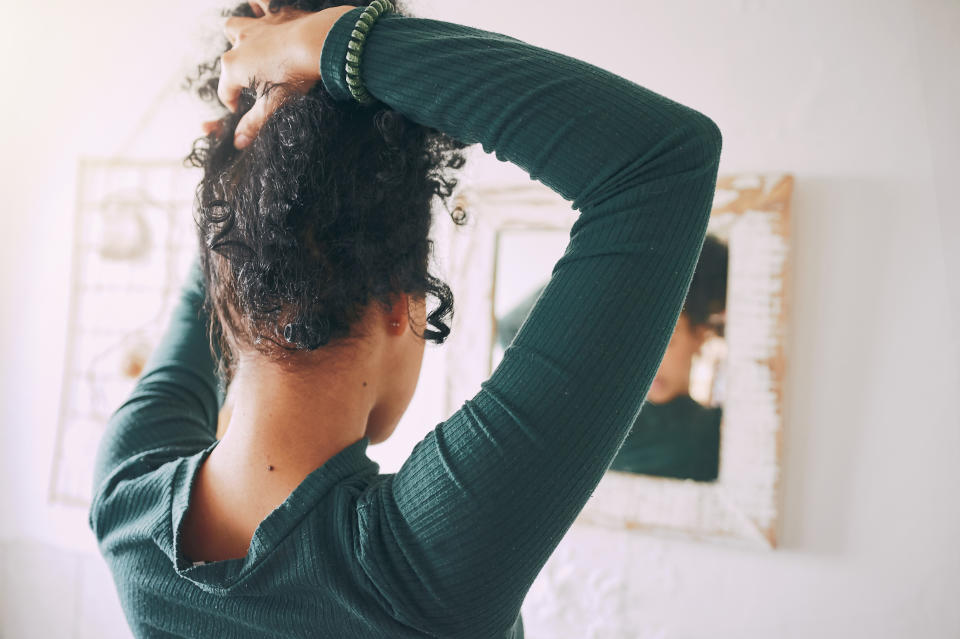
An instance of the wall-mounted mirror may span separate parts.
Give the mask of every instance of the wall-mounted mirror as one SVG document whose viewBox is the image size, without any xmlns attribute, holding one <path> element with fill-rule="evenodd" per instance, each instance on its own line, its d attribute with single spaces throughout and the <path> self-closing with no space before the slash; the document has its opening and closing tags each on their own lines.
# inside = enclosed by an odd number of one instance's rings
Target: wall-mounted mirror
<svg viewBox="0 0 960 639">
<path fill-rule="evenodd" d="M 791 175 L 724 175 L 719 179 L 707 234 L 684 306 L 655 379 L 635 423 L 601 483 L 577 522 L 638 529 L 771 547 L 775 545 L 785 344 Z M 469 225 L 451 231 L 451 268 L 458 309 L 448 351 L 447 411 L 452 411 L 473 394 L 497 366 L 550 277 L 553 266 L 565 250 L 577 214 L 566 201 L 540 184 L 504 188 L 464 189 L 457 204 L 468 211 Z"/>
</svg>

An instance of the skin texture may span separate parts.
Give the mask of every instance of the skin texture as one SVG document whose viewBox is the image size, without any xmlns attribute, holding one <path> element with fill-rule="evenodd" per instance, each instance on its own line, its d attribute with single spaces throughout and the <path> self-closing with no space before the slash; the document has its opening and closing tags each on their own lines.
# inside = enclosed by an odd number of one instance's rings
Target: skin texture
<svg viewBox="0 0 960 639">
<path fill-rule="evenodd" d="M 415 392 L 426 342 L 414 332 L 422 333 L 426 323 L 426 299 L 399 293 L 388 312 L 372 302 L 350 337 L 317 350 L 301 352 L 282 362 L 273 361 L 253 349 L 234 342 L 231 347 L 239 354 L 230 392 L 232 408 L 220 442 L 200 467 L 184 522 L 182 551 L 192 560 L 213 561 L 245 557 L 256 528 L 311 472 L 349 445 L 366 436 L 375 444 L 390 437 Z M 239 92 L 255 78 L 259 81 L 291 84 L 305 92 L 319 80 L 318 61 L 326 33 L 339 16 L 355 7 L 339 7 L 312 14 L 287 10 L 270 15 L 266 1 L 250 3 L 258 18 L 231 18 L 224 29 L 234 47 L 221 58 L 222 71 L 218 94 L 229 110 L 236 111 Z M 235 139 L 238 147 L 253 137 L 276 106 L 267 93 L 243 119 Z M 204 124 L 205 131 L 213 131 L 213 123 Z"/>
<path fill-rule="evenodd" d="M 320 79 L 318 65 L 326 35 L 338 18 L 356 6 L 340 6 L 313 13 L 286 8 L 275 13 L 269 13 L 269 2 L 259 1 L 249 3 L 258 18 L 232 17 L 225 22 L 224 32 L 232 47 L 221 58 L 221 73 L 218 95 L 222 103 L 233 113 L 237 110 L 241 91 L 254 77 L 265 86 L 282 83 L 304 94 Z M 249 145 L 271 113 L 276 109 L 283 97 L 279 92 L 262 92 L 255 105 L 240 121 L 236 129 L 234 144 L 239 150 Z M 214 123 L 206 123 L 205 132 L 210 131 Z"/>
<path fill-rule="evenodd" d="M 701 325 L 692 330 L 686 313 L 681 313 L 658 372 L 647 396 L 649 402 L 660 404 L 668 402 L 678 396 L 689 392 L 691 367 L 693 358 L 699 351 L 708 336 L 708 327 Z"/>
<path fill-rule="evenodd" d="M 334 354 L 313 351 L 282 365 L 271 361 L 255 351 L 243 350 L 230 392 L 234 408 L 221 441 L 201 465 L 184 525 L 183 549 L 192 560 L 212 561 L 245 557 L 257 526 L 307 475 L 345 447 L 366 436 L 375 444 L 390 437 L 415 392 L 426 343 L 413 332 L 407 320 L 407 304 L 419 332 L 426 323 L 426 302 L 403 295 L 387 314 L 372 304 L 365 319 L 366 335 Z"/>
</svg>

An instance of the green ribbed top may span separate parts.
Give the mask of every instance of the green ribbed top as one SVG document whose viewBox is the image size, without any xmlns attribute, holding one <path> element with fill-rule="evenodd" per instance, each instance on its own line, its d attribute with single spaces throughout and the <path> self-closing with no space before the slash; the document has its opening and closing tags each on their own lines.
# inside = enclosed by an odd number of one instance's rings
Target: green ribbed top
<svg viewBox="0 0 960 639">
<path fill-rule="evenodd" d="M 198 270 L 194 270 L 166 334 L 129 399 L 111 418 L 98 449 L 89 522 L 116 582 L 124 612 L 137 637 L 331 637 L 336 639 L 430 637 L 523 637 L 520 607 L 530 586 L 598 484 L 636 420 L 678 318 L 705 237 L 721 151 L 720 129 L 706 116 L 598 67 L 503 35 L 448 22 L 390 14 L 378 19 L 366 42 L 360 71 L 369 93 L 410 118 L 516 164 L 569 201 L 579 213 L 567 247 L 543 293 L 494 372 L 477 393 L 418 443 L 397 474 L 382 474 L 366 454 L 367 438 L 356 441 L 315 470 L 257 527 L 247 557 L 195 565 L 180 550 L 180 528 L 198 467 L 214 447 L 220 397 L 200 306 L 204 293 Z M 362 7 L 341 16 L 325 40 L 321 62 L 323 84 L 336 99 L 350 100 L 344 64 L 350 34 Z"/>
</svg>

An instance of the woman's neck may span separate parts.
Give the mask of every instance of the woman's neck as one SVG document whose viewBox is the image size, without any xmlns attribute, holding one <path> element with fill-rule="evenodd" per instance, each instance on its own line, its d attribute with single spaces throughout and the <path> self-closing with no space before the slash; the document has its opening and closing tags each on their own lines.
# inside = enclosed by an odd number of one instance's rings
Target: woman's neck
<svg viewBox="0 0 960 639">
<path fill-rule="evenodd" d="M 307 475 L 340 451 L 365 436 L 370 415 L 378 403 L 378 379 L 373 361 L 363 357 L 351 357 L 336 365 L 289 370 L 273 362 L 248 359 L 241 362 L 230 388 L 232 414 L 221 441 L 211 455 L 218 457 L 210 463 L 225 472 L 223 477 L 233 477 L 250 485 L 266 479 L 295 487 Z"/>
<path fill-rule="evenodd" d="M 349 366 L 314 367 L 293 372 L 264 360 L 260 363 L 248 361 L 240 366 L 230 388 L 230 399 L 233 406 L 228 426 L 220 441 L 204 461 L 194 486 L 191 506 L 185 526 L 184 540 L 186 556 L 212 561 L 245 556 L 255 529 L 309 474 L 343 449 L 365 436 L 368 418 L 376 404 L 378 381 L 369 368 L 369 358 L 352 358 Z"/>
</svg>

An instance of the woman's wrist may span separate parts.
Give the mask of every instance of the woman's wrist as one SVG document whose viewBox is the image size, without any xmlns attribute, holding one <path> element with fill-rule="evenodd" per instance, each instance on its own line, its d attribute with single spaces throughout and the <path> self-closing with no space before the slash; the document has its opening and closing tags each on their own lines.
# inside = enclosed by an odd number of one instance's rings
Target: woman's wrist
<svg viewBox="0 0 960 639">
<path fill-rule="evenodd" d="M 348 88 L 353 98 L 362 105 L 372 105 L 376 100 L 366 89 L 360 70 L 362 53 L 368 35 L 376 22 L 381 16 L 393 12 L 394 7 L 390 0 L 373 0 L 364 9 L 355 23 L 347 48 L 345 69 Z"/>
<path fill-rule="evenodd" d="M 335 22 L 344 14 L 358 8 L 351 5 L 343 5 L 312 13 L 303 19 L 298 40 L 301 52 L 298 57 L 309 69 L 303 68 L 300 72 L 309 74 L 309 78 L 320 80 L 320 61 L 326 37 Z"/>
</svg>

